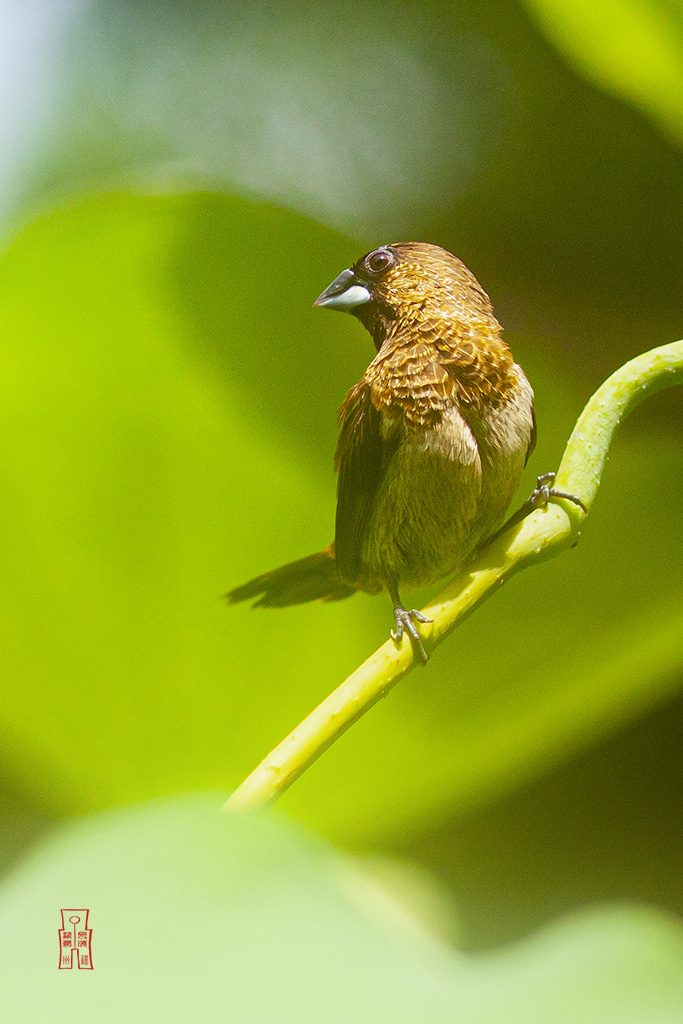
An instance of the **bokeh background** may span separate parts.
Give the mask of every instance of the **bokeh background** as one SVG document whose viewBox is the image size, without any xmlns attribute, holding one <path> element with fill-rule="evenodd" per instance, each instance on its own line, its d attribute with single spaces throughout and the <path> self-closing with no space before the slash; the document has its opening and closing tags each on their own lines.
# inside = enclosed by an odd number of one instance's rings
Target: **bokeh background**
<svg viewBox="0 0 683 1024">
<path fill-rule="evenodd" d="M 360 595 L 348 602 L 267 613 L 223 606 L 222 592 L 262 571 L 327 545 L 334 525 L 336 411 L 373 352 L 355 320 L 312 309 L 312 300 L 340 270 L 375 244 L 412 238 L 436 242 L 458 254 L 481 280 L 536 391 L 540 442 L 518 496 L 528 494 L 536 475 L 556 466 L 577 415 L 605 376 L 635 354 L 683 336 L 683 4 L 678 0 L 479 0 L 326 4 L 151 0 L 5 0 L 0 6 L 0 527 L 0 862 L 6 875 L 4 935 L 10 945 L 34 893 L 50 923 L 53 878 L 78 875 L 91 829 L 101 915 L 107 898 L 105 852 L 137 865 L 127 812 L 144 824 L 144 802 L 213 790 L 215 807 L 268 750 L 385 638 L 391 617 L 388 601 Z M 420 995 L 421 1019 L 560 1021 L 675 1021 L 683 1012 L 683 789 L 682 398 L 673 388 L 640 407 L 621 431 L 578 548 L 515 579 L 334 747 L 287 795 L 275 823 L 232 843 L 229 853 L 273 876 L 262 845 L 317 863 L 278 881 L 280 897 L 261 906 L 268 935 L 273 904 L 281 906 L 283 935 L 309 936 L 289 967 L 328 976 L 311 1020 L 418 1020 L 395 979 L 413 976 L 407 967 L 357 981 L 359 1007 L 348 1007 L 311 924 L 353 901 L 368 918 L 409 917 L 422 936 L 418 958 L 460 957 L 461 980 L 438 1008 Z M 170 804 L 168 835 L 149 811 L 160 851 L 215 826 L 185 822 L 187 803 Z M 321 910 L 295 921 L 303 878 L 320 887 Z M 348 948 L 380 948 L 354 918 Z M 238 1019 L 259 1020 L 247 982 Z M 475 964 L 496 979 L 468 989 Z M 309 1019 L 293 994 L 293 1020 Z"/>
</svg>

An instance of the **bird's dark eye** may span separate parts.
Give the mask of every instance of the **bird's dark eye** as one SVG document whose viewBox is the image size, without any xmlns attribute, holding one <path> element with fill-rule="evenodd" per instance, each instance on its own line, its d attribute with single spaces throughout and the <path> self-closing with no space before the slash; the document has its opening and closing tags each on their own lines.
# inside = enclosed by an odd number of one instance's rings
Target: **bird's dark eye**
<svg viewBox="0 0 683 1024">
<path fill-rule="evenodd" d="M 380 274 L 394 262 L 392 254 L 385 249 L 379 249 L 370 253 L 365 260 L 365 265 L 368 271 L 374 275 Z"/>
</svg>

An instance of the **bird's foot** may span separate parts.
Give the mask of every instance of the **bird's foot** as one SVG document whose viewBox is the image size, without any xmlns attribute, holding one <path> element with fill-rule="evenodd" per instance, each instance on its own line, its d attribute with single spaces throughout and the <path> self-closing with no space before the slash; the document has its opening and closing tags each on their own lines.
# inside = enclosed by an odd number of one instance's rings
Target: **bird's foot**
<svg viewBox="0 0 683 1024">
<path fill-rule="evenodd" d="M 552 498 L 559 498 L 567 500 L 577 505 L 587 514 L 588 510 L 583 501 L 576 495 L 555 489 L 553 485 L 557 474 L 551 471 L 537 477 L 536 486 L 529 498 L 524 502 L 520 508 L 507 519 L 503 525 L 492 537 L 491 541 L 495 540 L 509 529 L 523 521 L 530 513 L 537 509 L 546 507 Z"/>
<path fill-rule="evenodd" d="M 536 487 L 525 504 L 530 509 L 543 508 L 547 506 L 551 498 L 559 498 L 567 500 L 577 505 L 587 514 L 588 510 L 586 506 L 578 496 L 573 494 L 555 489 L 553 486 L 556 476 L 555 472 L 551 471 L 541 475 L 537 479 Z"/>
<path fill-rule="evenodd" d="M 415 650 L 424 664 L 428 661 L 428 655 L 424 647 L 422 639 L 415 625 L 415 621 L 423 623 L 428 623 L 432 621 L 426 617 L 419 611 L 415 609 L 407 610 L 397 603 L 394 608 L 394 613 L 396 625 L 396 630 L 391 630 L 391 637 L 397 644 L 401 642 L 405 628 L 411 639 Z"/>
</svg>

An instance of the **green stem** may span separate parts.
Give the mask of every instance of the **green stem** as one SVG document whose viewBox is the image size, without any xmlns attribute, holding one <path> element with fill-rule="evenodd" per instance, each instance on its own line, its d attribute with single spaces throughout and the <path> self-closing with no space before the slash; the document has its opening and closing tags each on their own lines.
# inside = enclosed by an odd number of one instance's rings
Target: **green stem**
<svg viewBox="0 0 683 1024">
<path fill-rule="evenodd" d="M 293 783 L 335 740 L 388 692 L 415 664 L 411 644 L 406 636 L 399 647 L 389 640 L 355 671 L 265 758 L 224 804 L 227 810 L 248 810 L 271 803 Z M 446 588 L 421 611 L 433 621 L 420 629 L 429 646 L 439 644 L 454 628 L 508 578 L 521 569 L 551 557 L 575 543 L 585 514 L 577 505 L 555 498 L 546 509 L 538 509 L 494 539 Z M 577 495 L 588 509 L 595 498 L 610 445 L 616 429 L 636 405 L 655 392 L 683 382 L 683 340 L 649 351 L 621 367 L 599 388 L 582 413 L 568 443 L 555 482 L 557 489 Z"/>
</svg>

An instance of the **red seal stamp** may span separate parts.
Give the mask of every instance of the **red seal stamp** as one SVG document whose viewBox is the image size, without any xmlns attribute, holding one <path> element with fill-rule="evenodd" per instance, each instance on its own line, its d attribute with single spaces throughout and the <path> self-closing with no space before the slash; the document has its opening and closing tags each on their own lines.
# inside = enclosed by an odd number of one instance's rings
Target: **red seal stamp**
<svg viewBox="0 0 683 1024">
<path fill-rule="evenodd" d="M 78 969 L 93 969 L 91 950 L 91 941 L 92 929 L 87 928 L 89 909 L 61 909 L 62 921 L 62 926 L 59 930 L 60 953 L 59 964 L 59 969 L 72 969 L 75 958 Z"/>
</svg>

